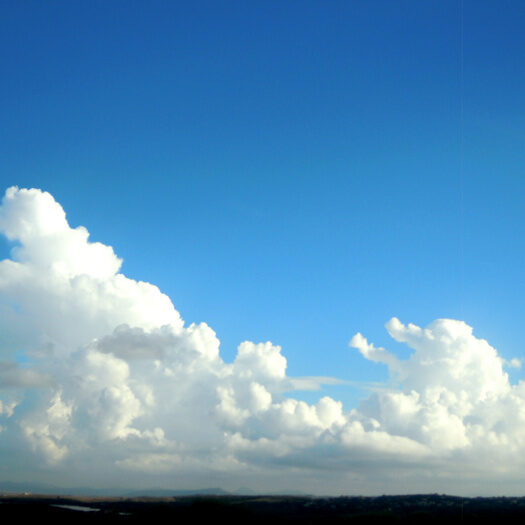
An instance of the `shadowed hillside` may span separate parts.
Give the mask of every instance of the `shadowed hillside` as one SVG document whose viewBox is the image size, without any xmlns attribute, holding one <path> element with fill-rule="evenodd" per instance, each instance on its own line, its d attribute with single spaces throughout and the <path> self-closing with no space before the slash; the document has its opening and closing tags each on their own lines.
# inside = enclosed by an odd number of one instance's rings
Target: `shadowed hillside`
<svg viewBox="0 0 525 525">
<path fill-rule="evenodd" d="M 441 495 L 428 495 L 324 498 L 280 496 L 197 496 L 162 498 L 98 498 L 80 497 L 3 495 L 0 499 L 0 518 L 5 524 L 18 520 L 50 520 L 54 523 L 163 523 L 187 523 L 202 519 L 227 519 L 231 523 L 310 523 L 343 522 L 359 524 L 384 523 L 437 523 L 446 520 L 447 524 L 522 523 L 525 518 L 525 498 L 496 497 L 492 498 L 464 498 Z"/>
</svg>

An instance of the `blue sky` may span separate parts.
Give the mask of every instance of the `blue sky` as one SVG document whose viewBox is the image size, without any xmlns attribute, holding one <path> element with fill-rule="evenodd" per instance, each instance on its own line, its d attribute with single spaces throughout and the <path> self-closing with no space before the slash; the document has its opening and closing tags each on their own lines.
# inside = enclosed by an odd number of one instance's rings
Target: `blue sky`
<svg viewBox="0 0 525 525">
<path fill-rule="evenodd" d="M 0 8 L 0 112 L 0 180 L 4 191 L 11 186 L 46 190 L 63 206 L 71 226 L 85 225 L 94 240 L 111 246 L 124 261 L 122 270 L 128 277 L 153 283 L 169 296 L 187 323 L 206 321 L 219 336 L 223 359 L 233 361 L 239 343 L 246 340 L 282 345 L 290 376 L 327 376 L 356 381 L 385 381 L 389 376 L 385 366 L 366 360 L 347 344 L 357 331 L 406 358 L 411 350 L 391 340 L 383 325 L 393 316 L 423 327 L 439 318 L 461 319 L 474 328 L 475 337 L 487 339 L 503 358 L 524 357 L 522 342 L 524 232 L 523 205 L 525 44 L 522 36 L 525 6 L 520 2 L 463 1 L 236 2 L 3 2 Z M 351 408 L 369 392 L 349 386 L 328 386 L 321 392 L 296 393 L 296 397 L 314 402 L 327 392 Z M 2 239 L 2 257 L 9 255 L 9 245 Z M 508 371 L 514 383 L 521 372 Z"/>
</svg>

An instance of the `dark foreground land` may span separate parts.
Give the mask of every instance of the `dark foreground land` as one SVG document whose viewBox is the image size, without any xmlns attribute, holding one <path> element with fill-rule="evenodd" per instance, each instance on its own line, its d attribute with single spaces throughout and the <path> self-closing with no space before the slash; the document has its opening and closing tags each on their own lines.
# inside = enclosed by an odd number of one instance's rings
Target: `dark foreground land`
<svg viewBox="0 0 525 525">
<path fill-rule="evenodd" d="M 476 524 L 525 523 L 525 497 L 464 498 L 444 495 L 427 495 L 323 498 L 284 496 L 196 496 L 165 498 L 101 498 L 0 494 L 0 523 L 14 523 L 18 520 L 38 520 L 55 524 L 70 523 L 109 523 L 163 525 L 197 523 L 204 519 L 227 520 L 228 525 L 238 523 L 269 523 L 273 524 L 288 523 L 306 524 L 310 523 L 389 524 L 409 524 L 430 523 L 451 525 L 456 524 Z"/>
</svg>

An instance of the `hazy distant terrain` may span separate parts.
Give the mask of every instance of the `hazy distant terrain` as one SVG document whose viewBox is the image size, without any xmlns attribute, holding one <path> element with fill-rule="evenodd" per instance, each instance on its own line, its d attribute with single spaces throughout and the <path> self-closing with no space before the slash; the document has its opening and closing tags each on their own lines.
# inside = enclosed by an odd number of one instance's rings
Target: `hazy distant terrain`
<svg viewBox="0 0 525 525">
<path fill-rule="evenodd" d="M 326 522 L 373 523 L 431 523 L 445 520 L 449 523 L 521 523 L 525 517 L 525 497 L 466 498 L 443 495 L 428 495 L 320 498 L 289 496 L 195 496 L 156 498 L 143 497 L 125 498 L 69 497 L 53 495 L 25 495 L 5 494 L 0 497 L 0 519 L 8 524 L 12 520 L 39 519 L 50 520 L 54 523 L 185 523 L 203 519 L 227 519 L 229 523 L 263 523 L 317 523 Z"/>
</svg>

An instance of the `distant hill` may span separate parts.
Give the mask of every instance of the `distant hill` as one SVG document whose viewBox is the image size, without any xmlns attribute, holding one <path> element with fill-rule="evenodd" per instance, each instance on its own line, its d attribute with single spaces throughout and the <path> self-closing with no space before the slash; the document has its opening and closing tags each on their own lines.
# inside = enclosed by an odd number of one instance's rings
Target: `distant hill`
<svg viewBox="0 0 525 525">
<path fill-rule="evenodd" d="M 230 495 L 230 493 L 219 488 L 194 489 L 190 490 L 181 490 L 159 489 L 152 488 L 150 489 L 135 490 L 117 494 L 126 498 L 149 497 L 179 497 L 200 495 L 211 496 L 225 496 Z"/>
<path fill-rule="evenodd" d="M 183 490 L 156 488 L 147 488 L 135 490 L 114 488 L 113 489 L 107 488 L 98 489 L 89 487 L 71 487 L 65 488 L 47 484 L 41 484 L 33 482 L 0 482 L 0 493 L 25 494 L 23 493 L 37 494 L 60 495 L 60 496 L 71 495 L 99 497 L 123 497 L 127 498 L 144 497 L 156 497 L 160 498 L 173 497 L 179 497 L 199 495 L 212 496 L 225 496 L 231 493 L 219 488 L 188 489 Z"/>
<path fill-rule="evenodd" d="M 90 487 L 60 487 L 48 484 L 43 484 L 32 482 L 0 482 L 0 493 L 25 494 L 23 493 L 65 496 L 114 497 L 135 498 L 146 497 L 161 498 L 194 496 L 217 496 L 240 495 L 250 496 L 253 495 L 270 495 L 308 496 L 308 494 L 291 490 L 257 492 L 247 487 L 242 487 L 234 491 L 227 491 L 220 488 L 173 489 L 157 488 L 130 489 L 120 488 L 104 488 L 98 489 Z"/>
</svg>

